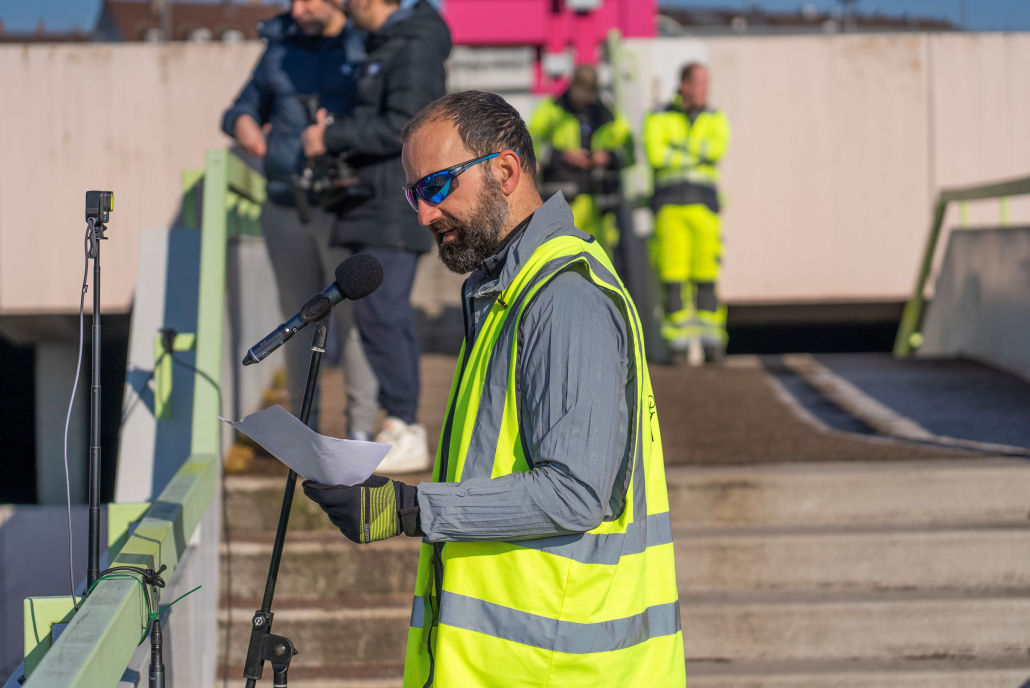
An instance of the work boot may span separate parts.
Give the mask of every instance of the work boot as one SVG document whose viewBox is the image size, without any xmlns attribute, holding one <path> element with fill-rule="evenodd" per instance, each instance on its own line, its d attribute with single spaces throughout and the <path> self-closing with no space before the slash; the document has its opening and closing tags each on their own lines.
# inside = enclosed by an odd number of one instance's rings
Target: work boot
<svg viewBox="0 0 1030 688">
<path fill-rule="evenodd" d="M 697 314 L 699 325 L 699 333 L 706 363 L 718 363 L 725 357 L 728 340 L 728 335 L 725 328 L 725 306 L 718 311 L 699 310 Z"/>
<path fill-rule="evenodd" d="M 431 469 L 433 464 L 429 455 L 425 429 L 421 424 L 408 424 L 396 417 L 391 416 L 385 420 L 383 429 L 376 437 L 376 442 L 393 445 L 388 454 L 375 471 L 376 474 L 392 474 L 417 472 Z"/>
<path fill-rule="evenodd" d="M 701 340 L 704 357 L 704 361 L 707 363 L 716 363 L 720 362 L 724 359 L 726 354 L 724 346 L 719 342 Z"/>
<path fill-rule="evenodd" d="M 675 352 L 687 352 L 691 339 L 696 332 L 697 328 L 689 308 L 664 316 L 661 328 L 661 335 L 666 341 L 670 349 Z"/>
</svg>

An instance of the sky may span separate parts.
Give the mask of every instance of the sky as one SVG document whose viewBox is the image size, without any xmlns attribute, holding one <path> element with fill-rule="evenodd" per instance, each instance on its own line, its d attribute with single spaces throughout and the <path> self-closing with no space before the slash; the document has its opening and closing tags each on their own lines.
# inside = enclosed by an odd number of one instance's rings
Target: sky
<svg viewBox="0 0 1030 688">
<path fill-rule="evenodd" d="M 858 0 L 857 9 L 865 13 L 881 12 L 894 15 L 908 12 L 914 15 L 945 17 L 957 23 L 961 22 L 964 6 L 968 29 L 980 31 L 1030 31 L 1030 0 Z M 0 0 L 0 18 L 3 22 L 5 31 L 25 32 L 33 30 L 40 19 L 44 20 L 48 31 L 66 31 L 76 28 L 84 30 L 91 28 L 99 12 L 100 0 Z M 839 6 L 835 0 L 661 0 L 669 5 L 743 8 L 755 6 L 774 11 L 796 11 L 804 4 L 810 4 L 821 10 L 830 10 Z"/>
</svg>

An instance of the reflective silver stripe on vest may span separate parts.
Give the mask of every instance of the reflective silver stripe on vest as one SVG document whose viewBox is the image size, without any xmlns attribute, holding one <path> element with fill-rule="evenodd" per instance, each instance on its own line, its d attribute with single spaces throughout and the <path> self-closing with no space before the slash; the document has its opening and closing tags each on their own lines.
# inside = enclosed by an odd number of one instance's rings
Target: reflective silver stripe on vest
<svg viewBox="0 0 1030 688">
<path fill-rule="evenodd" d="M 425 597 L 415 595 L 413 602 L 411 616 L 409 626 L 416 628 L 421 628 L 424 626 L 425 610 Z"/>
<path fill-rule="evenodd" d="M 648 515 L 645 526 L 641 521 L 635 521 L 629 525 L 625 533 L 611 533 L 605 534 L 579 533 L 528 540 L 515 541 L 508 543 L 568 558 L 583 564 L 615 565 L 619 563 L 620 557 L 642 553 L 647 547 L 669 544 L 673 541 L 670 516 L 668 512 Z"/>
<path fill-rule="evenodd" d="M 476 632 L 551 651 L 573 654 L 583 654 L 614 651 L 634 646 L 654 638 L 672 635 L 680 631 L 681 626 L 678 602 L 651 606 L 639 614 L 614 620 L 589 624 L 561 621 L 516 610 L 455 593 L 444 591 L 441 607 L 441 624 Z"/>
</svg>

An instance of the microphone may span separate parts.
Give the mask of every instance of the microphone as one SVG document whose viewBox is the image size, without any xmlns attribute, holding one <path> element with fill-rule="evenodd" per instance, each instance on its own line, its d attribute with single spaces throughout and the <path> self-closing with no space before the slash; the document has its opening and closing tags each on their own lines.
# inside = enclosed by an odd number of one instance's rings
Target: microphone
<svg viewBox="0 0 1030 688">
<path fill-rule="evenodd" d="M 335 273 L 336 280 L 325 289 L 307 302 L 297 314 L 281 325 L 250 349 L 241 363 L 245 366 L 258 363 L 281 346 L 309 323 L 318 321 L 331 312 L 332 308 L 344 299 L 357 300 L 369 295 L 379 287 L 383 279 L 383 269 L 378 260 L 372 255 L 360 253 L 350 257 L 337 266 Z"/>
</svg>

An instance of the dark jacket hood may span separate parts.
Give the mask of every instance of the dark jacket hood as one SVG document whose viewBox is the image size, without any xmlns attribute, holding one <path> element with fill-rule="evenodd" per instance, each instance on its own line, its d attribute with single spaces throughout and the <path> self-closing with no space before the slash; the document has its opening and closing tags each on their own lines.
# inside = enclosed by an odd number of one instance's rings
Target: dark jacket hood
<svg viewBox="0 0 1030 688">
<path fill-rule="evenodd" d="M 382 31 L 369 34 L 368 45 L 369 52 L 392 38 L 400 36 L 408 38 L 420 38 L 436 48 L 442 58 L 446 58 L 450 53 L 452 46 L 450 31 L 446 23 L 434 7 L 426 0 L 421 0 L 410 9 L 408 16 L 397 22 L 386 25 Z"/>
</svg>

